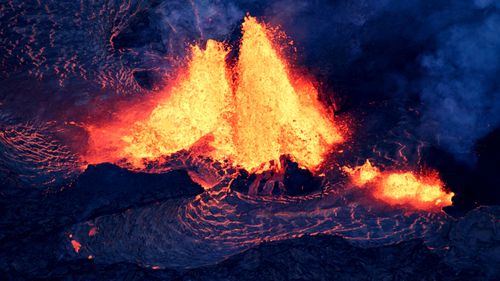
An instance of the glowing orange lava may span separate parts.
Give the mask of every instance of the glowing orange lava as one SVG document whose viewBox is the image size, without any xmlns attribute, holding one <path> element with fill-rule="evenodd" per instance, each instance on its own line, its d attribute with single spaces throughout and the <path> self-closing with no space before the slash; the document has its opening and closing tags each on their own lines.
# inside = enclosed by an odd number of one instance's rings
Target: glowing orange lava
<svg viewBox="0 0 500 281">
<path fill-rule="evenodd" d="M 145 119 L 136 120 L 130 124 L 122 123 L 111 126 L 88 126 L 91 147 L 86 158 L 87 162 L 114 161 L 125 158 L 134 165 L 140 166 L 143 159 L 156 159 L 162 156 L 166 156 L 183 149 L 190 149 L 194 147 L 204 155 L 216 160 L 227 160 L 250 171 L 262 170 L 269 167 L 270 160 L 277 164 L 281 155 L 288 154 L 303 167 L 314 169 L 319 165 L 333 144 L 340 142 L 342 138 L 333 122 L 318 100 L 318 92 L 310 81 L 302 77 L 293 76 L 287 63 L 279 54 L 273 42 L 273 32 L 253 17 L 247 16 L 243 24 L 243 32 L 237 64 L 233 69 L 224 62 L 230 49 L 222 43 L 209 39 L 204 50 L 197 46 L 192 47 L 192 54 L 186 72 L 179 75 L 176 84 L 165 93 L 163 98 Z"/>
<path fill-rule="evenodd" d="M 126 144 L 123 148 L 123 153 L 130 158 L 146 158 L 153 159 L 164 155 L 168 155 L 183 149 L 187 149 L 205 136 L 212 135 L 211 139 L 222 144 L 230 143 L 230 127 L 228 121 L 232 111 L 231 89 L 226 76 L 225 56 L 227 52 L 222 43 L 209 40 L 204 51 L 197 46 L 192 47 L 192 56 L 187 74 L 181 82 L 172 88 L 169 97 L 158 105 L 146 120 L 137 122 L 133 125 L 131 134 L 121 137 Z M 222 148 L 229 155 L 234 153 L 229 145 Z"/>
<path fill-rule="evenodd" d="M 345 167 L 343 169 L 350 177 L 354 185 L 361 187 L 373 187 L 373 196 L 392 205 L 403 204 L 407 204 L 419 209 L 429 209 L 438 208 L 451 205 L 454 193 L 444 191 L 444 185 L 436 171 L 423 176 L 418 176 L 411 172 L 397 172 L 381 171 L 367 160 L 364 165 L 353 168 Z"/>
<path fill-rule="evenodd" d="M 237 150 L 236 161 L 246 167 L 255 167 L 271 159 L 278 161 L 280 154 L 291 154 L 296 161 L 305 167 L 312 168 L 319 164 L 330 145 L 341 140 L 333 124 L 327 117 L 317 99 L 317 91 L 309 81 L 297 81 L 296 85 L 292 85 L 286 63 L 280 57 L 274 48 L 269 38 L 269 33 L 265 26 L 258 23 L 255 18 L 248 17 L 243 24 L 243 35 L 237 70 L 239 77 L 236 92 L 236 108 L 235 145 Z"/>
<path fill-rule="evenodd" d="M 363 186 L 374 179 L 380 175 L 380 170 L 371 164 L 369 160 L 367 160 L 364 165 L 358 166 L 354 168 L 347 167 L 343 167 L 342 170 L 350 175 L 353 183 L 358 186 Z"/>
<path fill-rule="evenodd" d="M 71 240 L 71 244 L 75 252 L 77 253 L 79 252 L 81 248 L 81 244 L 77 241 L 75 240 Z"/>
</svg>

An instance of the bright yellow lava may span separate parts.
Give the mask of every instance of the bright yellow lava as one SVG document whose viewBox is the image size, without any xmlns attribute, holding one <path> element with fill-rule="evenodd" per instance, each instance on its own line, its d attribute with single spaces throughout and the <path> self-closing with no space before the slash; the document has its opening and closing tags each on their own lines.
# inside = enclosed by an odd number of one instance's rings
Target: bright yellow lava
<svg viewBox="0 0 500 281">
<path fill-rule="evenodd" d="M 313 168 L 319 164 L 330 145 L 341 140 L 340 136 L 336 130 L 334 125 L 327 117 L 317 99 L 317 91 L 311 84 L 305 81 L 298 83 L 294 88 L 290 80 L 286 63 L 279 56 L 272 44 L 265 26 L 258 23 L 255 18 L 247 17 L 243 25 L 243 36 L 237 68 L 238 78 L 238 84 L 235 95 L 236 108 L 235 115 L 236 122 L 234 138 L 237 151 L 235 161 L 246 168 L 254 168 L 270 160 L 278 160 L 281 154 L 291 154 L 297 162 L 305 167 Z"/>
<path fill-rule="evenodd" d="M 379 169 L 372 165 L 369 160 L 366 160 L 365 164 L 354 168 L 347 167 L 343 167 L 342 170 L 350 175 L 351 175 L 351 179 L 355 185 L 359 186 L 363 186 L 374 179 L 380 175 L 380 173 Z"/>
<path fill-rule="evenodd" d="M 131 158 L 156 158 L 163 155 L 168 155 L 191 146 L 205 136 L 209 134 L 217 134 L 217 140 L 222 142 L 221 138 L 229 133 L 229 125 L 225 117 L 232 111 L 231 102 L 232 92 L 226 76 L 225 58 L 228 52 L 221 43 L 209 40 L 204 51 L 197 46 L 192 47 L 192 56 L 187 73 L 180 83 L 172 88 L 168 99 L 158 105 L 146 120 L 136 122 L 132 129 L 132 133 L 121 138 L 126 144 L 123 149 L 124 154 Z"/>
<path fill-rule="evenodd" d="M 116 147 L 106 150 L 109 157 L 117 159 L 125 158 L 132 163 L 140 165 L 142 159 L 155 159 L 162 156 L 167 156 L 179 150 L 196 147 L 196 151 L 217 160 L 227 160 L 250 171 L 262 170 L 270 167 L 270 162 L 279 163 L 279 157 L 285 154 L 289 155 L 304 168 L 315 169 L 334 143 L 342 142 L 342 138 L 335 125 L 318 100 L 318 94 L 312 83 L 302 77 L 292 78 L 289 66 L 276 50 L 272 40 L 273 34 L 265 25 L 260 23 L 254 17 L 247 16 L 242 27 L 243 31 L 238 60 L 234 68 L 230 68 L 226 63 L 226 56 L 230 50 L 221 43 L 209 39 L 204 50 L 197 46 L 192 48 L 192 55 L 186 72 L 179 76 L 178 81 L 152 111 L 148 117 L 130 124 L 119 124 L 120 129 L 109 128 L 105 130 L 89 127 L 92 147 L 91 151 L 98 152 L 103 151 L 102 147 L 111 144 Z M 123 127 L 130 128 L 120 135 L 115 132 L 123 131 Z M 110 141 L 113 135 L 119 136 L 117 141 Z M 99 159 L 104 157 L 94 156 L 87 159 Z M 107 132 L 109 137 L 103 137 L 103 132 Z"/>
</svg>

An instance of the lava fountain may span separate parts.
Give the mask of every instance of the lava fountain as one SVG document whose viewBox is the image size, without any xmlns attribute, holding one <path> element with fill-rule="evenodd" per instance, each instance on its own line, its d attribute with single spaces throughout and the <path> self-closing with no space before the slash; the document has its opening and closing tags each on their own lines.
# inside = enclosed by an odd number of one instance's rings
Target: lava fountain
<svg viewBox="0 0 500 281">
<path fill-rule="evenodd" d="M 278 164 L 280 155 L 288 155 L 302 167 L 314 170 L 322 161 L 324 156 L 334 144 L 343 141 L 336 125 L 318 100 L 318 92 L 311 81 L 292 72 L 291 67 L 279 52 L 273 31 L 253 17 L 247 16 L 243 24 L 238 60 L 235 67 L 230 67 L 225 60 L 230 48 L 219 42 L 208 40 L 205 49 L 195 45 L 191 49 L 191 57 L 186 71 L 181 71 L 174 85 L 163 93 L 149 115 L 144 119 L 116 123 L 111 125 L 87 126 L 90 137 L 90 148 L 85 158 L 90 163 L 109 161 L 114 162 L 124 158 L 134 166 L 141 167 L 144 159 L 153 160 L 184 149 L 195 149 L 201 154 L 219 161 L 227 160 L 250 171 L 264 170 Z M 128 108 L 123 114 L 135 110 Z"/>
<path fill-rule="evenodd" d="M 368 159 L 363 165 L 352 168 L 348 167 L 342 168 L 350 177 L 353 184 L 359 187 L 369 187 L 373 192 L 374 197 L 392 205 L 402 205 L 406 204 L 418 209 L 428 209 L 439 208 L 451 205 L 454 193 L 445 191 L 443 183 L 439 177 L 438 173 L 434 171 L 429 171 L 421 176 L 409 171 L 382 171 L 378 168 L 373 166 Z"/>
</svg>

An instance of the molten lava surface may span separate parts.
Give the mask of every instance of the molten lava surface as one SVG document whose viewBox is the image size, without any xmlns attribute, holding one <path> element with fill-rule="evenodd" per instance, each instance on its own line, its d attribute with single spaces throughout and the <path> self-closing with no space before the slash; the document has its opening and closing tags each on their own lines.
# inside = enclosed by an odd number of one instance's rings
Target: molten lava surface
<svg viewBox="0 0 500 281">
<path fill-rule="evenodd" d="M 367 160 L 364 165 L 353 168 L 345 167 L 342 169 L 350 176 L 352 183 L 360 187 L 369 186 L 373 187 L 373 196 L 392 205 L 401 204 L 407 204 L 419 209 L 428 209 L 439 208 L 451 205 L 452 201 L 453 193 L 444 191 L 444 185 L 435 171 L 426 175 L 416 175 L 412 172 L 406 171 L 399 171 L 395 172 L 385 171 L 381 171 Z"/>
<path fill-rule="evenodd" d="M 273 41 L 273 32 L 253 17 L 247 16 L 243 25 L 243 31 L 237 64 L 233 69 L 224 62 L 229 49 L 219 42 L 208 40 L 204 50 L 197 46 L 192 47 L 192 54 L 186 71 L 180 74 L 175 85 L 163 94 L 163 97 L 147 118 L 128 124 L 96 127 L 89 126 L 91 149 L 86 161 L 114 161 L 124 158 L 139 167 L 142 159 L 156 159 L 162 156 L 167 156 L 179 150 L 196 148 L 202 154 L 216 160 L 227 160 L 248 170 L 253 171 L 268 168 L 270 163 L 279 163 L 279 157 L 285 154 L 289 155 L 303 167 L 313 169 L 319 165 L 332 145 L 341 141 L 342 137 L 318 100 L 318 92 L 310 81 L 291 73 L 289 64 L 280 55 Z"/>
</svg>

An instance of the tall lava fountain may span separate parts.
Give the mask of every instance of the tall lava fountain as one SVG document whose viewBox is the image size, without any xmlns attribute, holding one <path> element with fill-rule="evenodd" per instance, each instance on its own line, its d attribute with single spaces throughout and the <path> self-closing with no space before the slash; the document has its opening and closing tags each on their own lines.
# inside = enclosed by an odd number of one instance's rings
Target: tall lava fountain
<svg viewBox="0 0 500 281">
<path fill-rule="evenodd" d="M 303 167 L 313 169 L 321 163 L 324 155 L 330 150 L 333 144 L 341 142 L 342 137 L 336 125 L 318 100 L 318 93 L 311 81 L 292 73 L 290 65 L 282 58 L 272 40 L 274 36 L 272 30 L 248 15 L 243 24 L 243 35 L 241 41 L 238 60 L 235 67 L 227 66 L 226 57 L 230 48 L 219 42 L 208 40 L 204 50 L 197 46 L 191 48 L 191 57 L 186 71 L 180 74 L 174 86 L 164 93 L 158 104 L 147 117 L 129 124 L 122 123 L 106 126 L 89 126 L 91 145 L 88 161 L 115 161 L 123 157 L 136 166 L 141 166 L 142 159 L 154 159 L 171 154 L 180 150 L 196 147 L 202 154 L 219 161 L 227 160 L 250 171 L 260 170 L 269 168 L 270 163 L 279 163 L 280 155 L 288 155 Z"/>
</svg>

